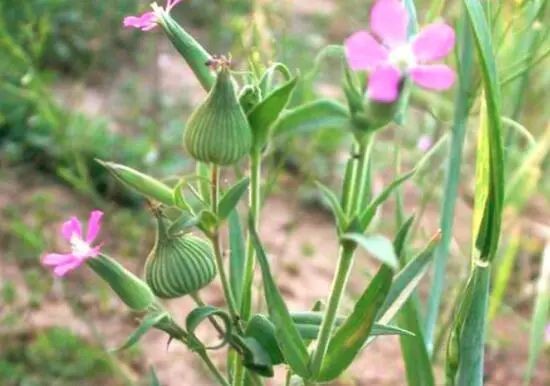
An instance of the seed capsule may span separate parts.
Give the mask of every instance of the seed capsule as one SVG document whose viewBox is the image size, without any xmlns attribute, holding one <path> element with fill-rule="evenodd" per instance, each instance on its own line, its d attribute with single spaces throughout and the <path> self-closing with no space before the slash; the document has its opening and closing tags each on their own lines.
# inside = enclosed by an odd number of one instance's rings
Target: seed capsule
<svg viewBox="0 0 550 386">
<path fill-rule="evenodd" d="M 246 116 L 236 94 L 234 82 L 230 74 L 227 63 L 221 63 L 219 67 L 217 78 L 215 84 L 202 104 L 194 111 L 189 119 L 184 135 L 184 145 L 188 153 L 197 160 L 222 165 L 227 165 L 235 163 L 250 150 L 252 142 L 252 133 Z"/>
<path fill-rule="evenodd" d="M 148 258 L 145 267 L 145 279 L 155 295 L 161 298 L 177 298 L 195 292 L 209 284 L 214 278 L 216 274 L 212 248 L 209 243 L 198 237 L 188 234 L 174 236 L 169 234 L 163 219 L 157 214 L 158 225 L 155 245 Z"/>
</svg>

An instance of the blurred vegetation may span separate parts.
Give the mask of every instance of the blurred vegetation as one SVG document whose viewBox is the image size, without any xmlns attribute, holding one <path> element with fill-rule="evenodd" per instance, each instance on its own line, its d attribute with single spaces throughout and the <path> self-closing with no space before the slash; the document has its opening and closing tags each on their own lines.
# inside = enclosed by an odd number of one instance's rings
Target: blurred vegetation
<svg viewBox="0 0 550 386">
<path fill-rule="evenodd" d="M 122 17 L 147 10 L 148 0 L 81 1 L 67 0 L 0 0 L 0 167 L 21 167 L 19 175 L 34 177 L 26 167 L 53 175 L 77 191 L 83 199 L 99 204 L 107 198 L 132 207 L 141 202 L 109 176 L 93 159 L 109 159 L 166 177 L 189 166 L 180 149 L 180 136 L 189 107 L 184 95 L 167 102 L 149 72 L 139 71 L 158 61 L 157 45 L 162 36 L 121 29 Z M 495 275 L 496 288 L 491 299 L 491 318 L 508 303 L 525 308 L 532 295 L 543 247 L 522 229 L 521 216 L 530 210 L 536 215 L 548 210 L 549 199 L 550 140 L 547 109 L 550 80 L 548 30 L 536 23 L 548 14 L 548 7 L 533 16 L 529 1 L 502 1 L 492 9 L 498 41 L 498 61 L 504 85 L 507 172 L 509 188 L 502 252 Z M 313 100 L 323 94 L 343 101 L 339 55 L 330 54 L 316 58 L 314 54 L 329 44 L 340 44 L 348 34 L 367 25 L 369 7 L 361 0 L 332 1 L 329 11 L 312 11 L 305 16 L 293 14 L 292 1 L 248 0 L 189 0 L 173 12 L 214 54 L 231 52 L 238 67 L 245 68 L 249 58 L 265 66 L 269 61 L 282 60 L 302 76 L 302 83 L 294 96 L 293 105 Z M 57 327 L 19 337 L 0 336 L 0 385 L 98 385 L 119 376 L 103 349 Z M 418 218 L 428 206 L 440 202 L 442 192 L 438 181 L 443 181 L 452 107 L 452 93 L 434 96 L 414 92 L 406 127 L 387 131 L 374 152 L 378 175 L 392 171 L 398 147 L 404 170 L 424 154 L 415 146 L 420 134 L 429 134 L 439 144 L 415 179 L 415 187 L 421 196 Z M 36 258 L 47 246 L 46 226 L 66 214 L 39 209 L 48 208 L 60 197 L 38 194 L 24 206 L 15 200 L 0 213 L 0 251 L 7 250 L 7 262 L 15 260 L 24 271 L 23 279 L 30 292 L 29 307 L 38 307 L 51 283 L 36 266 Z M 313 188 L 315 179 L 335 183 L 343 174 L 342 154 L 349 146 L 349 134 L 340 128 L 330 128 L 304 136 L 279 138 L 269 156 L 270 174 L 266 179 L 277 189 L 276 178 L 282 168 L 301 181 L 300 198 L 320 202 Z M 121 72 L 133 72 L 121 92 L 124 103 L 116 108 L 131 112 L 132 117 L 91 116 L 67 108 L 56 94 L 54 84 L 65 82 L 99 83 Z M 123 256 L 143 256 L 143 231 L 137 223 L 147 221 L 130 211 L 120 211 L 110 219 Z M 416 0 L 422 25 L 442 16 L 454 21 L 460 2 Z M 13 314 L 1 313 L 18 296 L 13 282 L 0 281 L 0 329 L 22 322 Z M 462 196 L 467 203 L 473 171 L 473 138 L 468 138 L 464 159 Z M 114 120 L 133 126 L 127 133 L 112 130 Z M 303 255 L 311 255 L 311 246 L 304 242 Z M 25 213 L 37 213 L 31 221 Z M 458 245 L 456 255 L 465 251 Z M 530 209 L 534 197 L 538 203 Z M 380 226 L 391 227 L 390 221 Z"/>
</svg>

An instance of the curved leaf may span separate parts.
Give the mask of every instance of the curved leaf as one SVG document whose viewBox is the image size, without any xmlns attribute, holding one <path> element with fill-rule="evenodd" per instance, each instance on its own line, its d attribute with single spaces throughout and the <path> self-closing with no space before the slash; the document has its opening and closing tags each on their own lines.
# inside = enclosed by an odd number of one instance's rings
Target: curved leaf
<svg viewBox="0 0 550 386">
<path fill-rule="evenodd" d="M 291 135 L 302 135 L 311 133 L 315 131 L 330 129 L 344 128 L 348 125 L 349 119 L 347 108 L 343 105 L 328 99 L 320 99 L 315 101 L 304 104 L 296 108 L 288 110 L 283 112 L 275 123 L 272 129 L 272 135 L 275 137 L 281 137 Z"/>
<path fill-rule="evenodd" d="M 270 318 L 275 326 L 275 332 L 279 346 L 288 364 L 296 374 L 306 379 L 310 378 L 310 373 L 308 365 L 309 359 L 307 348 L 292 320 L 291 316 L 285 303 L 274 281 L 266 255 L 256 232 L 252 217 L 249 222 L 250 235 L 255 249 L 262 274 L 265 297 Z"/>
<path fill-rule="evenodd" d="M 392 242 L 382 235 L 365 235 L 358 233 L 346 233 L 341 236 L 341 239 L 355 242 L 359 246 L 367 251 L 372 256 L 382 263 L 387 265 L 393 269 L 398 269 L 398 262 Z"/>
</svg>

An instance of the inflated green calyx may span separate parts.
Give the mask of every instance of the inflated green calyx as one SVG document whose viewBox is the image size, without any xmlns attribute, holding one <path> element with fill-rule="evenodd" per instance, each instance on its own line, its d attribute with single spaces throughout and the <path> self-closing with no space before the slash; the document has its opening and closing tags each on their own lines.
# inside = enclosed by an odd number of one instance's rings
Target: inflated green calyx
<svg viewBox="0 0 550 386">
<path fill-rule="evenodd" d="M 188 153 L 197 160 L 222 165 L 235 164 L 240 158 L 249 153 L 252 142 L 252 133 L 246 116 L 236 94 L 235 85 L 230 73 L 228 62 L 217 62 L 218 73 L 216 81 L 203 103 L 194 111 L 189 119 L 184 135 L 184 145 Z"/>
<path fill-rule="evenodd" d="M 145 280 L 155 295 L 161 298 L 175 298 L 196 292 L 207 285 L 215 278 L 216 272 L 212 249 L 209 243 L 202 239 L 191 234 L 175 235 L 169 235 L 164 219 L 157 213 L 158 226 L 155 245 L 146 262 L 145 269 Z"/>
</svg>

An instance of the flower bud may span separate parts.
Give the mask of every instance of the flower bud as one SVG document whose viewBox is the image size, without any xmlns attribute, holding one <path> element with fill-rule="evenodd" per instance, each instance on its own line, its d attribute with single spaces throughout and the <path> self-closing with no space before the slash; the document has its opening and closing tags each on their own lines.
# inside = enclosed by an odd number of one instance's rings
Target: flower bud
<svg viewBox="0 0 550 386">
<path fill-rule="evenodd" d="M 121 265 L 113 259 L 107 256 L 101 254 L 93 258 L 87 260 L 88 266 L 105 281 L 109 284 L 109 285 L 119 297 L 127 306 L 136 311 L 142 311 L 149 307 L 155 300 L 153 293 L 146 283 L 127 270 Z"/>
<path fill-rule="evenodd" d="M 212 248 L 209 243 L 195 236 L 189 234 L 179 235 L 170 235 L 160 214 L 156 214 L 158 222 L 157 233 L 155 245 L 146 262 L 145 269 L 145 279 L 152 290 L 159 298 L 175 298 L 195 292 L 209 284 L 214 278 L 216 274 Z"/>
<path fill-rule="evenodd" d="M 221 63 L 215 84 L 204 101 L 193 113 L 189 119 L 184 136 L 184 145 L 189 154 L 197 160 L 222 165 L 227 165 L 235 163 L 243 156 L 248 153 L 252 143 L 252 133 L 246 116 L 237 97 L 234 82 L 230 74 L 227 63 Z"/>
</svg>

